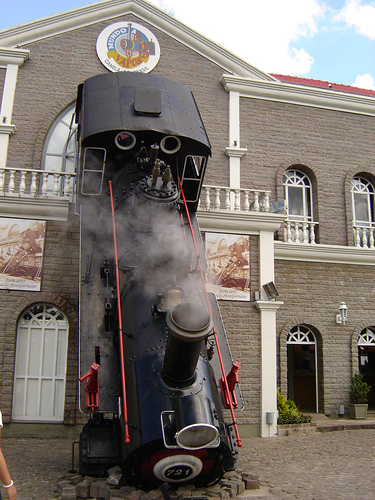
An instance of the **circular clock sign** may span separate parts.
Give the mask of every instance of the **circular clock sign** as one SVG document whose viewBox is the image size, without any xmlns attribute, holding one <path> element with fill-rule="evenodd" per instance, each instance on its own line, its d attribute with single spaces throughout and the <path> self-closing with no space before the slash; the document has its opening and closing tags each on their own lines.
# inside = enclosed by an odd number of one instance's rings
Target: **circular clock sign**
<svg viewBox="0 0 375 500">
<path fill-rule="evenodd" d="M 99 35 L 97 41 L 96 48 L 98 56 L 103 65 L 109 70 L 113 72 L 128 71 L 148 73 L 157 65 L 160 57 L 160 47 L 156 38 L 150 30 L 136 23 L 127 22 L 129 23 L 119 22 L 106 27 Z"/>
</svg>

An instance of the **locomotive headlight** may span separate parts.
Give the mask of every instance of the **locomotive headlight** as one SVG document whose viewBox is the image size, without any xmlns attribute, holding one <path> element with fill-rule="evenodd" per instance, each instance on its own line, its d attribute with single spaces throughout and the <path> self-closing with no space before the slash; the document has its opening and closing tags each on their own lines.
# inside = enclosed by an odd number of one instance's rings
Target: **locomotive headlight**
<svg viewBox="0 0 375 500">
<path fill-rule="evenodd" d="M 180 148 L 181 146 L 181 142 L 179 138 L 175 136 L 165 136 L 162 140 L 160 144 L 160 147 L 163 152 L 167 154 L 173 154 L 177 152 Z"/>
<path fill-rule="evenodd" d="M 218 443 L 218 432 L 217 428 L 212 425 L 208 424 L 203 424 L 193 424 L 186 427 L 180 430 L 176 435 L 176 440 L 178 445 L 182 448 L 190 450 L 199 449 L 214 445 L 214 444 Z"/>
</svg>

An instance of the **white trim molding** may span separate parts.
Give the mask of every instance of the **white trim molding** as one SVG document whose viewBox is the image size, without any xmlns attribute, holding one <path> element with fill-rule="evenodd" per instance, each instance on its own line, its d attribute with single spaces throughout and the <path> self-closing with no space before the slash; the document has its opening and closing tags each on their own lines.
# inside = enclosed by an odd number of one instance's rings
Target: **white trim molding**
<svg viewBox="0 0 375 500">
<path fill-rule="evenodd" d="M 210 211 L 198 210 L 197 214 L 199 223 L 200 230 L 204 232 L 221 232 L 235 234 L 252 234 L 259 235 L 260 231 L 270 231 L 272 234 L 279 229 L 284 219 L 284 214 L 278 214 L 259 212 L 227 211 L 227 210 Z"/>
<path fill-rule="evenodd" d="M 372 249 L 352 246 L 344 247 L 346 246 L 326 245 L 322 244 L 312 245 L 296 244 L 276 241 L 274 242 L 275 254 L 275 260 L 284 260 L 310 262 L 319 262 L 339 264 L 375 266 L 375 249 Z"/>
<path fill-rule="evenodd" d="M 31 22 L 19 25 L 0 32 L 0 45 L 9 46 L 23 45 L 106 20 L 129 14 L 133 14 L 148 23 L 159 29 L 221 67 L 226 71 L 245 77 L 271 81 L 277 81 L 274 77 L 260 70 L 249 64 L 219 45 L 193 30 L 159 8 L 143 0 L 107 0 L 58 14 L 50 16 Z"/>
<path fill-rule="evenodd" d="M 375 98 L 358 94 L 341 92 L 334 90 L 286 83 L 278 81 L 259 81 L 232 75 L 223 75 L 221 82 L 227 92 L 237 92 L 243 97 L 307 106 L 359 114 L 370 116 L 375 116 Z"/>
<path fill-rule="evenodd" d="M 15 65 L 19 66 L 29 59 L 30 51 L 25 49 L 17 48 L 12 48 L 4 47 L 0 46 L 0 67 L 5 67 L 9 64 Z"/>
</svg>

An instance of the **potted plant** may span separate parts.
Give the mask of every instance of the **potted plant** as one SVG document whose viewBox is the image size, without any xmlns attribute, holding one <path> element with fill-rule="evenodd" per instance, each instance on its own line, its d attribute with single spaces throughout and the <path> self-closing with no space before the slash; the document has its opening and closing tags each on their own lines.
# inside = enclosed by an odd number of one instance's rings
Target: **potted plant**
<svg viewBox="0 0 375 500">
<path fill-rule="evenodd" d="M 367 383 L 363 381 L 363 374 L 357 373 L 352 377 L 351 382 L 349 393 L 350 397 L 349 412 L 351 418 L 358 419 L 362 419 L 366 418 L 368 403 L 368 393 L 371 388 Z"/>
</svg>

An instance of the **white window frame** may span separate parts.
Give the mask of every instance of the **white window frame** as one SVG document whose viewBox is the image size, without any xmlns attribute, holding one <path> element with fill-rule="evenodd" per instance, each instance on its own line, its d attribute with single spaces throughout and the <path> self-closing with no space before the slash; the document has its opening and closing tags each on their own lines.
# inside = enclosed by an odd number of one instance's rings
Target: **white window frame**
<svg viewBox="0 0 375 500">
<path fill-rule="evenodd" d="M 286 202 L 287 212 L 290 219 L 309 222 L 313 221 L 313 201 L 311 180 L 309 178 L 305 173 L 296 169 L 290 169 L 285 172 L 283 181 L 284 191 L 284 198 Z M 289 192 L 289 188 L 297 188 L 302 190 L 302 213 L 298 214 L 291 214 L 290 211 Z"/>
<path fill-rule="evenodd" d="M 26 421 L 63 422 L 64 413 L 69 325 L 66 316 L 56 307 L 49 304 L 43 303 L 33 305 L 25 311 L 19 319 L 17 327 L 17 337 L 13 392 L 12 421 Z"/>
<path fill-rule="evenodd" d="M 373 248 L 375 237 L 374 233 L 375 229 L 375 189 L 372 183 L 367 179 L 361 176 L 356 176 L 352 178 L 351 186 L 353 221 L 354 237 L 356 246 L 369 247 Z M 358 212 L 357 208 L 360 202 L 366 204 L 365 211 L 367 214 L 366 218 L 362 218 L 358 217 Z"/>
<path fill-rule="evenodd" d="M 75 173 L 75 169 L 77 154 L 77 125 L 74 120 L 75 104 L 74 103 L 61 112 L 51 126 L 48 133 L 43 147 L 42 160 L 42 169 L 51 172 L 60 172 Z M 47 184 L 47 194 L 52 195 L 54 191 L 54 181 L 53 176 L 49 176 Z M 70 180 L 70 201 L 73 201 L 73 197 L 75 193 L 73 176 Z M 61 194 L 64 192 L 63 179 L 60 188 Z"/>
</svg>

